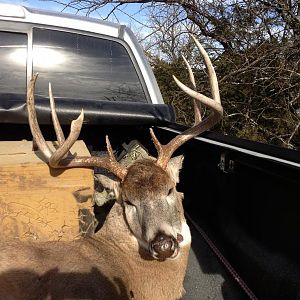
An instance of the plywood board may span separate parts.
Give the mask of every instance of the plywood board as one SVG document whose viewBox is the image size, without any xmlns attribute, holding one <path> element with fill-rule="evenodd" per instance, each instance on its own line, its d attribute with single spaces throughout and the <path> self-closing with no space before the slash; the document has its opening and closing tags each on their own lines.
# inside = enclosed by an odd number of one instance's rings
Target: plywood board
<svg viewBox="0 0 300 300">
<path fill-rule="evenodd" d="M 92 210 L 93 203 L 92 199 L 94 190 L 93 170 L 85 168 L 75 168 L 63 170 L 51 169 L 43 160 L 40 151 L 32 151 L 32 142 L 25 141 L 0 142 L 0 227 L 2 238 L 8 239 L 15 238 L 19 238 L 23 240 L 72 240 L 78 238 L 83 234 L 93 232 L 94 218 Z M 88 150 L 82 141 L 77 141 L 71 149 L 71 153 L 85 156 L 89 156 Z M 48 141 L 48 145 L 54 149 L 54 143 Z"/>
</svg>

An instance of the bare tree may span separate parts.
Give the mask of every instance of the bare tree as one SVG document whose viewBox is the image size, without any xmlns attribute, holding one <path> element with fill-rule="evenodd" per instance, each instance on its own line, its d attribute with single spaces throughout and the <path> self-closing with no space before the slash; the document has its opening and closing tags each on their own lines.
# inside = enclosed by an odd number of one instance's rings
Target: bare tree
<svg viewBox="0 0 300 300">
<path fill-rule="evenodd" d="M 206 47 L 214 61 L 219 78 L 221 93 L 224 103 L 225 113 L 223 122 L 219 130 L 227 134 L 296 149 L 300 147 L 300 136 L 299 132 L 300 122 L 300 18 L 300 0 L 213 0 L 209 1 L 179 0 L 68 0 L 60 2 L 67 7 L 71 7 L 76 10 L 88 14 L 111 4 L 110 16 L 133 3 L 141 3 L 141 9 L 148 14 L 148 34 L 141 39 L 153 66 L 165 100 L 176 105 L 179 116 L 179 121 L 189 123 L 192 106 L 184 107 L 185 113 L 182 113 L 182 106 L 177 105 L 177 99 L 181 97 L 180 91 L 175 91 L 170 79 L 171 73 L 182 74 L 184 63 L 180 57 L 181 53 L 188 54 L 190 61 L 199 62 L 192 45 L 188 42 L 186 32 L 193 32 Z M 198 79 L 202 79 L 205 75 L 198 64 L 191 64 Z"/>
</svg>

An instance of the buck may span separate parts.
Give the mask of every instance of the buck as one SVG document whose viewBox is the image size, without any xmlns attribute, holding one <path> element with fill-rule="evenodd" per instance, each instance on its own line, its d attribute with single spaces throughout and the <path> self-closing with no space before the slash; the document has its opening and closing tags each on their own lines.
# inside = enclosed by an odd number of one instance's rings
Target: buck
<svg viewBox="0 0 300 300">
<path fill-rule="evenodd" d="M 164 146 L 159 142 L 152 129 L 149 130 L 158 153 L 158 158 L 140 159 L 127 168 L 122 167 L 115 159 L 111 145 L 106 135 L 108 157 L 80 157 L 70 155 L 69 150 L 78 138 L 84 119 L 83 111 L 72 123 L 69 136 L 65 140 L 55 110 L 55 104 L 50 84 L 49 95 L 53 122 L 59 146 L 55 152 L 51 152 L 41 133 L 37 119 L 34 101 L 34 92 L 37 75 L 33 77 L 28 87 L 27 102 L 29 122 L 34 140 L 51 168 L 91 167 L 100 166 L 115 174 L 119 181 L 107 180 L 106 184 L 113 189 L 117 199 L 110 212 L 102 228 L 92 237 L 87 237 L 69 242 L 0 242 L 0 299 L 150 299 L 180 299 L 184 293 L 183 282 L 186 270 L 191 241 L 190 231 L 185 219 L 182 201 L 184 195 L 176 190 L 183 159 L 182 156 L 171 158 L 175 150 L 190 139 L 213 126 L 221 119 L 223 111 L 220 100 L 217 78 L 209 57 L 199 42 L 193 38 L 204 59 L 210 81 L 212 98 L 208 98 L 195 90 L 196 86 L 192 69 L 184 58 L 194 90 L 189 88 L 173 77 L 180 88 L 194 99 L 195 117 L 195 125 L 180 134 Z M 210 108 L 212 112 L 205 119 L 201 119 L 200 103 Z"/>
</svg>

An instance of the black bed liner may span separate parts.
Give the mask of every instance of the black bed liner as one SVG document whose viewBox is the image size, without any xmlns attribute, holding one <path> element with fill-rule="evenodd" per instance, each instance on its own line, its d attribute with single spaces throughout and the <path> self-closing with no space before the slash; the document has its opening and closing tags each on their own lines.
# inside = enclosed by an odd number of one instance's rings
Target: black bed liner
<svg viewBox="0 0 300 300">
<path fill-rule="evenodd" d="M 189 224 L 192 236 L 192 247 L 190 252 L 187 272 L 185 277 L 184 286 L 186 293 L 182 300 L 200 300 L 204 299 L 221 300 L 238 300 L 249 299 L 231 276 L 226 269 L 213 253 L 194 226 L 190 222 Z"/>
</svg>

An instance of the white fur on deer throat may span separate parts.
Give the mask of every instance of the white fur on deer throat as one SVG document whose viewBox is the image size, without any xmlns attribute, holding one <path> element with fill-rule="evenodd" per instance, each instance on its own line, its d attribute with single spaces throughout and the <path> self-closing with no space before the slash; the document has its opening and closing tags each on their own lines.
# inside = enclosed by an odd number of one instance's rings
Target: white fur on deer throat
<svg viewBox="0 0 300 300">
<path fill-rule="evenodd" d="M 182 225 L 181 235 L 183 236 L 183 240 L 180 244 L 179 243 L 180 247 L 185 247 L 183 246 L 190 245 L 191 243 L 191 235 L 189 227 L 186 222 L 183 222 Z"/>
</svg>

